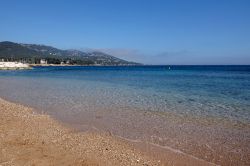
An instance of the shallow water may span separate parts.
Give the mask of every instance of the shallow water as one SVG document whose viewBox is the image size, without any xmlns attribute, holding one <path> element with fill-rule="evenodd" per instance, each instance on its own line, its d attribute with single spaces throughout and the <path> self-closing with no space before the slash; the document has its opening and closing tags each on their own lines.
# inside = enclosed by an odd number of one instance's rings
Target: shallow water
<svg viewBox="0 0 250 166">
<path fill-rule="evenodd" d="M 133 66 L 129 67 L 37 67 L 32 70 L 12 71 L 0 71 L 0 95 L 6 99 L 34 107 L 51 115 L 67 123 L 80 130 L 88 130 L 91 125 L 93 129 L 108 131 L 126 138 L 147 141 L 163 146 L 167 146 L 178 149 L 184 152 L 205 160 L 221 164 L 229 160 L 234 160 L 229 163 L 248 164 L 250 148 L 248 144 L 250 140 L 250 66 L 170 66 L 170 71 L 168 66 Z M 222 157 L 218 157 L 220 152 Z"/>
</svg>

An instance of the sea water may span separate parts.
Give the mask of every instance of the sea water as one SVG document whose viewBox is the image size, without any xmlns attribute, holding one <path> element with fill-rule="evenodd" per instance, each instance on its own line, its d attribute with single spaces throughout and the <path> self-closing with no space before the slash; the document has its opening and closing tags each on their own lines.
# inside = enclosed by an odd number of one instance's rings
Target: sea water
<svg viewBox="0 0 250 166">
<path fill-rule="evenodd" d="M 31 106 L 75 127 L 80 130 L 84 130 L 90 126 L 101 129 L 110 131 L 120 136 L 135 139 L 144 139 L 162 145 L 172 145 L 177 148 L 181 148 L 189 153 L 186 146 L 177 147 L 179 142 L 182 134 L 186 140 L 191 130 L 194 138 L 204 134 L 211 135 L 211 133 L 222 136 L 217 139 L 221 139 L 228 136 L 237 142 L 238 138 L 244 141 L 249 141 L 250 111 L 250 66 L 104 66 L 70 66 L 68 67 L 36 67 L 32 70 L 0 71 L 0 94 L 3 98 L 26 105 Z M 173 132 L 178 125 L 183 126 L 183 132 Z M 172 144 L 168 142 L 178 137 L 178 141 Z M 159 138 L 157 142 L 151 136 Z M 194 139 L 190 137 L 190 141 L 194 141 L 199 139 Z M 196 137 L 194 133 L 199 133 Z"/>
<path fill-rule="evenodd" d="M 219 117 L 246 123 L 250 123 L 250 66 L 135 66 L 131 67 L 36 67 L 32 70 L 10 71 L 0 71 L 1 95 L 22 102 L 22 100 L 33 100 L 27 103 L 45 110 L 52 105 L 57 104 L 68 104 L 73 107 L 80 104 L 86 107 L 92 107 L 87 105 L 91 104 L 104 107 L 135 107 L 149 111 L 174 112 L 182 114 L 191 114 L 195 116 L 200 116 Z"/>
</svg>

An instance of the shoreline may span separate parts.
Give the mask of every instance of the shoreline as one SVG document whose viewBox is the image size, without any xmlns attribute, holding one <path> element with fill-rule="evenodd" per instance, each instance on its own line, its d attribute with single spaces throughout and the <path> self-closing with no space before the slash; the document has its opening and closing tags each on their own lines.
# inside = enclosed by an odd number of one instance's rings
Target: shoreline
<svg viewBox="0 0 250 166">
<path fill-rule="evenodd" d="M 34 109 L 18 104 L 10 102 L 0 98 L 0 113 L 1 117 L 0 126 L 1 131 L 0 144 L 0 157 L 0 164 L 17 164 L 32 163 L 37 164 L 41 162 L 45 164 L 61 165 L 61 162 L 77 165 L 160 165 L 195 165 L 215 165 L 180 153 L 175 152 L 170 149 L 165 149 L 161 154 L 155 150 L 156 146 L 151 145 L 147 145 L 147 148 L 152 152 L 151 154 L 143 152 L 143 147 L 145 150 L 145 143 L 134 143 L 119 137 L 113 136 L 107 133 L 95 132 L 77 132 L 46 115 L 37 113 Z M 165 159 L 165 161 L 159 160 L 160 158 Z"/>
<path fill-rule="evenodd" d="M 10 165 L 36 164 L 43 163 L 42 165 L 52 164 L 53 165 L 69 165 L 67 164 L 80 165 L 139 165 L 147 164 L 150 165 L 161 165 L 160 162 L 156 161 L 135 149 L 126 143 L 106 134 L 85 132 L 87 133 L 78 133 L 64 126 L 47 115 L 38 114 L 31 108 L 26 107 L 19 104 L 11 103 L 0 98 L 0 112 L 1 116 L 0 127 L 1 131 L 0 144 L 0 157 L 0 164 Z"/>
<path fill-rule="evenodd" d="M 59 67 L 75 67 L 79 66 L 77 67 L 84 66 L 88 66 L 101 67 L 106 66 L 104 67 L 111 66 L 118 66 L 116 67 L 126 66 L 130 67 L 131 66 L 145 66 L 143 65 L 114 65 L 116 64 L 112 65 L 104 65 L 100 64 L 88 65 L 72 64 L 30 64 L 30 66 L 35 67 L 46 67 L 50 66 Z"/>
<path fill-rule="evenodd" d="M 25 64 L 20 62 L 0 62 L 0 70 L 19 70 L 32 69 L 32 68 L 29 64 Z"/>
<path fill-rule="evenodd" d="M 20 67 L 1 67 L 0 70 L 30 70 L 33 68 L 31 67 L 24 67 L 26 68 Z"/>
</svg>

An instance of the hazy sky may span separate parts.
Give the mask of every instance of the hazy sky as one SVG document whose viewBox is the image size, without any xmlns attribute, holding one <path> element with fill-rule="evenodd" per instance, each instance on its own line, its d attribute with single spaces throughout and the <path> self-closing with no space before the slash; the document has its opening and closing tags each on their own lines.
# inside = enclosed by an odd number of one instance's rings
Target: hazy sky
<svg viewBox="0 0 250 166">
<path fill-rule="evenodd" d="M 97 49 L 125 59 L 150 64 L 250 64 L 250 0 L 171 0 L 173 1 L 164 0 L 78 0 L 0 0 L 0 41 L 7 41 L 30 43 L 45 44 L 64 49 L 72 48 L 83 49 Z"/>
</svg>

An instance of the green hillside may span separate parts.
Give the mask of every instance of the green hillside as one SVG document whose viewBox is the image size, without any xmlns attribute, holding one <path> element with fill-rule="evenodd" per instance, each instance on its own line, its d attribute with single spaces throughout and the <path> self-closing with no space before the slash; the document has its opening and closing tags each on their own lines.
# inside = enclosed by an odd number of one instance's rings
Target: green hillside
<svg viewBox="0 0 250 166">
<path fill-rule="evenodd" d="M 131 62 L 126 61 L 104 53 L 102 52 L 85 52 L 77 50 L 63 50 L 55 48 L 50 46 L 31 44 L 25 44 L 17 43 L 6 41 L 2 42 L 0 42 L 0 59 L 6 61 L 19 61 L 28 63 L 33 64 L 40 64 L 41 60 L 45 60 L 48 64 L 58 64 L 65 63 L 69 64 L 86 65 L 137 65 L 137 63 Z"/>
</svg>

